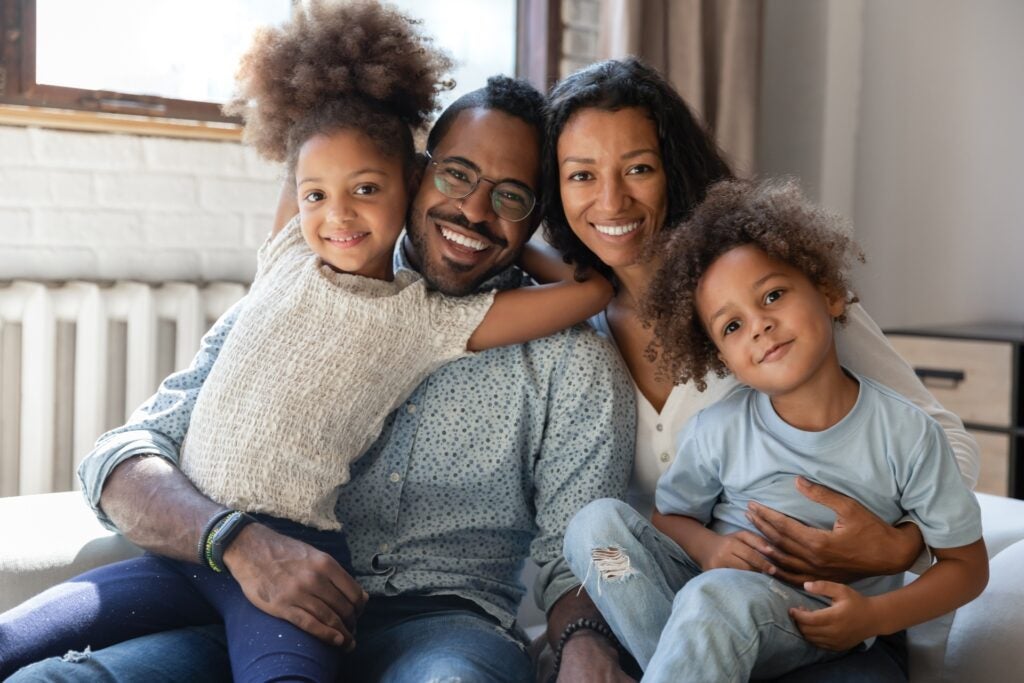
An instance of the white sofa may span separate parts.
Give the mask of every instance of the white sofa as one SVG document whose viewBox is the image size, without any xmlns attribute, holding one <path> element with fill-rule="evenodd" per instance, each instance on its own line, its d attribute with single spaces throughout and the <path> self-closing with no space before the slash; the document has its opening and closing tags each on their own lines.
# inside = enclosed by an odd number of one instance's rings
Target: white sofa
<svg viewBox="0 0 1024 683">
<path fill-rule="evenodd" d="M 1024 501 L 979 494 L 991 569 L 989 586 L 977 600 L 949 615 L 910 630 L 911 683 L 950 681 L 997 683 L 1024 680 Z M 138 554 L 138 548 L 100 526 L 78 492 L 0 498 L 0 611 L 6 610 L 48 586 L 98 565 Z M 520 615 L 526 626 L 536 626 L 543 617 L 535 609 L 525 608 Z"/>
</svg>

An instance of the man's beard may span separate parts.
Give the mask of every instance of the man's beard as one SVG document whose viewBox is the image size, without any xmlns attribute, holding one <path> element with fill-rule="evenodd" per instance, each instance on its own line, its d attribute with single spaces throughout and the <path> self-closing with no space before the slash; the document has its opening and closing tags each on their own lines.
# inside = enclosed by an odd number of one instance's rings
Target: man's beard
<svg viewBox="0 0 1024 683">
<path fill-rule="evenodd" d="M 449 215 L 435 208 L 427 211 L 422 224 L 417 224 L 418 216 L 424 216 L 423 212 L 416 210 L 415 203 L 410 209 L 406 224 L 407 232 L 418 263 L 420 273 L 432 287 L 449 296 L 464 296 L 475 292 L 484 282 L 505 270 L 515 262 L 519 253 L 511 253 L 505 258 L 495 263 L 485 272 L 473 279 L 467 276 L 476 267 L 455 262 L 440 255 L 437 263 L 430 259 L 425 237 L 426 230 L 435 230 L 433 221 L 442 221 L 458 226 L 464 230 L 481 235 L 497 248 L 506 249 L 508 242 L 492 233 L 486 223 L 471 224 L 462 213 L 454 212 Z"/>
</svg>

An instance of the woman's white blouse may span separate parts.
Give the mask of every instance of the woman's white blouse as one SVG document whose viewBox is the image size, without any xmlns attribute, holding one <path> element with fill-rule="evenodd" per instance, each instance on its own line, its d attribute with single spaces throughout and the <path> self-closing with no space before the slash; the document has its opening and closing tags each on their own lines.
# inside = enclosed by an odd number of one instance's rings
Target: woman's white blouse
<svg viewBox="0 0 1024 683">
<path fill-rule="evenodd" d="M 908 363 L 901 358 L 878 327 L 858 303 L 847 307 L 847 325 L 837 328 L 836 341 L 841 364 L 856 373 L 874 380 L 905 396 L 939 422 L 951 444 L 962 477 L 972 491 L 976 483 L 979 469 L 979 453 L 977 443 L 966 431 L 961 420 L 940 405 L 919 380 Z M 654 493 L 658 479 L 667 469 L 676 456 L 676 437 L 692 416 L 727 393 L 737 382 L 731 375 L 723 379 L 710 377 L 705 392 L 698 392 L 692 383 L 674 386 L 660 414 L 635 385 L 637 413 L 636 453 L 628 497 L 628 502 L 645 516 L 653 510 Z M 591 319 L 591 324 L 614 343 L 606 314 L 603 312 Z"/>
</svg>

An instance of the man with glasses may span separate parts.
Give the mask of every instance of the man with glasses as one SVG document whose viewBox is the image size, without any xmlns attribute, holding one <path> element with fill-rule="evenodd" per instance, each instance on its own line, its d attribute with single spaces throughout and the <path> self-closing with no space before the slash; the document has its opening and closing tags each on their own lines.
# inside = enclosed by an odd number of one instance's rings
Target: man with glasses
<svg viewBox="0 0 1024 683">
<path fill-rule="evenodd" d="M 429 377 L 387 421 L 377 442 L 354 466 L 335 510 L 345 523 L 356 575 L 350 577 L 331 557 L 256 523 L 244 527 L 223 552 L 224 562 L 251 600 L 278 617 L 288 605 L 315 603 L 317 615 L 350 635 L 345 681 L 528 681 L 533 675 L 523 635 L 513 621 L 523 590 L 518 577 L 528 556 L 541 567 L 534 591 L 548 615 L 548 638 L 556 643 L 562 633 L 574 634 L 561 653 L 564 679 L 589 680 L 583 666 L 616 650 L 595 628 L 596 612 L 562 558 L 562 534 L 574 512 L 592 499 L 623 496 L 633 457 L 634 393 L 613 347 L 588 329 L 576 328 L 525 344 L 489 350 L 446 365 Z M 427 141 L 430 160 L 408 215 L 407 235 L 395 252 L 395 270 L 415 268 L 436 288 L 455 297 L 483 289 L 517 287 L 526 276 L 513 265 L 538 223 L 542 95 L 525 83 L 496 76 L 482 89 L 461 97 L 440 116 Z M 86 493 L 100 519 L 149 551 L 192 560 L 201 531 L 221 507 L 199 494 L 177 468 L 178 452 L 196 396 L 234 322 L 237 306 L 217 323 L 188 371 L 171 376 L 126 426 L 105 435 L 79 471 Z M 148 636 L 78 658 L 48 660 L 23 670 L 10 680 L 115 681 L 218 681 L 230 676 L 221 627 L 214 625 Z M 291 205 L 278 213 L 280 225 L 296 211 Z M 340 362 L 358 362 L 358 348 Z"/>
</svg>

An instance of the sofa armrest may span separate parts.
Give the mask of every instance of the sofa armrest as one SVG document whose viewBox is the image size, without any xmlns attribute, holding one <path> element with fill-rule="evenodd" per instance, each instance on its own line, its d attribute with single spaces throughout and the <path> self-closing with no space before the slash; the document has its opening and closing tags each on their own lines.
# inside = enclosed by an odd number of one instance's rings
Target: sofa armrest
<svg viewBox="0 0 1024 683">
<path fill-rule="evenodd" d="M 1024 501 L 979 493 L 977 497 L 981 507 L 983 532 L 990 561 L 990 579 L 985 591 L 975 600 L 953 612 L 908 630 L 911 683 L 929 683 L 941 681 L 989 681 L 1012 680 L 1013 676 L 1002 674 L 1024 671 L 1024 641 L 1020 634 L 1024 633 L 1024 584 L 1021 580 L 1019 567 L 1024 560 Z M 916 578 L 908 574 L 908 581 Z"/>
<path fill-rule="evenodd" d="M 141 550 L 118 535 L 104 528 L 97 520 L 79 492 L 58 493 L 0 498 L 0 612 L 5 611 L 44 589 L 92 568 L 140 554 Z"/>
</svg>

